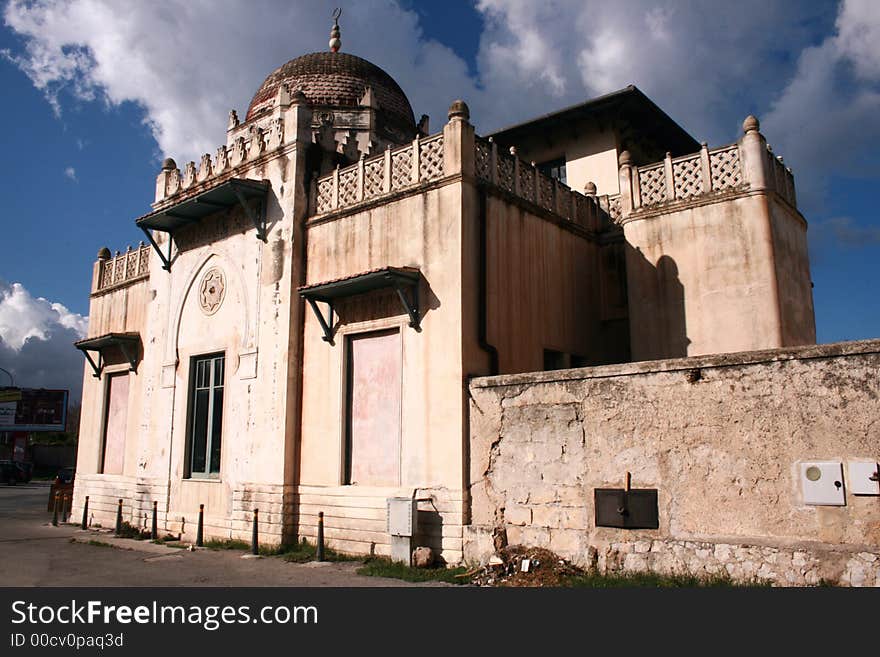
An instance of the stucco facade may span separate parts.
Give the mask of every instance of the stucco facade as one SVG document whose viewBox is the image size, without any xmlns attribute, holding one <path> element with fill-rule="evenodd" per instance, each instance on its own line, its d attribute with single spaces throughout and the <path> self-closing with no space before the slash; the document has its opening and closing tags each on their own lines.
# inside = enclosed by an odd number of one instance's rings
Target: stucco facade
<svg viewBox="0 0 880 657">
<path fill-rule="evenodd" d="M 158 175 L 153 210 L 136 221 L 151 244 L 115 257 L 103 251 L 94 267 L 89 334 L 79 347 L 103 358 L 103 368 L 86 366 L 74 514 L 88 497 L 93 522 L 112 523 L 120 498 L 125 520 L 140 525 L 157 502 L 161 527 L 192 539 L 200 505 L 204 505 L 206 536 L 247 539 L 258 508 L 261 540 L 275 543 L 316 537 L 318 513 L 323 511 L 328 544 L 347 552 L 389 554 L 385 500 L 401 496 L 419 500 L 419 544 L 432 546 L 448 564 L 463 560 L 471 516 L 482 512 L 471 498 L 471 469 L 475 460 L 469 382 L 472 377 L 811 343 L 815 336 L 803 216 L 796 209 L 790 171 L 779 174 L 754 121 L 738 143 L 709 152 L 634 87 L 484 138 L 475 135 L 466 104 L 455 100 L 440 132 L 426 135 L 427 119 L 416 124 L 404 94 L 384 72 L 356 57 L 333 52 L 305 56 L 279 67 L 260 87 L 243 122 L 232 112 L 224 146 L 179 170 L 169 158 Z M 656 200 L 660 166 L 669 191 Z M 107 387 L 113 376 L 126 376 L 127 386 Z M 681 190 L 681 172 L 698 186 Z M 136 359 L 119 356 L 136 343 Z"/>
</svg>

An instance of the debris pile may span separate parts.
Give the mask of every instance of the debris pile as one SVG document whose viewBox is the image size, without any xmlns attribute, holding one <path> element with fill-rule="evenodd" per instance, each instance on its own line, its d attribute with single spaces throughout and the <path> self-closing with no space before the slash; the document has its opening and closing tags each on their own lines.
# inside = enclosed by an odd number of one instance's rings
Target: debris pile
<svg viewBox="0 0 880 657">
<path fill-rule="evenodd" d="M 580 570 L 549 550 L 518 545 L 504 547 L 491 557 L 487 565 L 482 567 L 472 574 L 472 584 L 479 586 L 530 587 L 552 587 L 563 586 L 569 578 L 580 573 Z"/>
</svg>

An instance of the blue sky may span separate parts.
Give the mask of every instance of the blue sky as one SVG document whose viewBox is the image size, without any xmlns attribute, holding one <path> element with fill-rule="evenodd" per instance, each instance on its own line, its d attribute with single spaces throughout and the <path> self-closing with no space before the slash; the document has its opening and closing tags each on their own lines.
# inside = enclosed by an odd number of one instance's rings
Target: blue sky
<svg viewBox="0 0 880 657">
<path fill-rule="evenodd" d="M 632 0 L 628 2 L 493 0 L 469 2 L 256 0 L 252 2 L 202 0 L 51 0 L 1 2 L 0 81 L 3 91 L 4 157 L 0 158 L 4 238 L 0 242 L 0 366 L 13 371 L 21 385 L 78 386 L 83 361 L 68 345 L 84 330 L 92 264 L 99 246 L 120 250 L 142 238 L 132 221 L 148 210 L 160 161 L 167 154 L 183 164 L 223 142 L 228 109 L 243 110 L 266 74 L 289 58 L 326 48 L 332 7 L 342 4 L 342 49 L 372 60 L 398 80 L 412 102 L 416 116 L 427 112 L 438 129 L 452 98 L 467 99 L 478 131 L 485 132 L 635 83 L 697 138 L 717 146 L 737 139 L 742 118 L 753 112 L 761 119 L 763 134 L 794 171 L 801 209 L 808 221 L 819 342 L 880 337 L 880 306 L 877 302 L 880 226 L 874 196 L 880 183 L 880 1 L 817 2 L 746 0 L 740 3 Z"/>
</svg>

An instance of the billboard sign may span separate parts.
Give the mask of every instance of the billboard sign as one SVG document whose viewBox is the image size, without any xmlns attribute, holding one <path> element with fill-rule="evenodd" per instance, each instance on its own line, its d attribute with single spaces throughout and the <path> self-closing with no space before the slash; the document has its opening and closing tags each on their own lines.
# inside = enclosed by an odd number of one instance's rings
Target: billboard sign
<svg viewBox="0 0 880 657">
<path fill-rule="evenodd" d="M 66 430 L 68 390 L 29 389 L 25 388 L 0 388 L 0 431 L 45 432 L 62 432 Z"/>
</svg>

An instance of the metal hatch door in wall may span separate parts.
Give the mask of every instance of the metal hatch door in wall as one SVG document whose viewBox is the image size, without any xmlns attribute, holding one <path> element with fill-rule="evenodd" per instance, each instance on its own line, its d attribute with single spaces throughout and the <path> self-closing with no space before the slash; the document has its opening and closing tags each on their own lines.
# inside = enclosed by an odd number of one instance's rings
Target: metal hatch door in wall
<svg viewBox="0 0 880 657">
<path fill-rule="evenodd" d="M 397 486 L 400 482 L 401 398 L 401 337 L 398 329 L 350 336 L 347 340 L 347 399 L 346 483 L 373 486 Z"/>
</svg>

